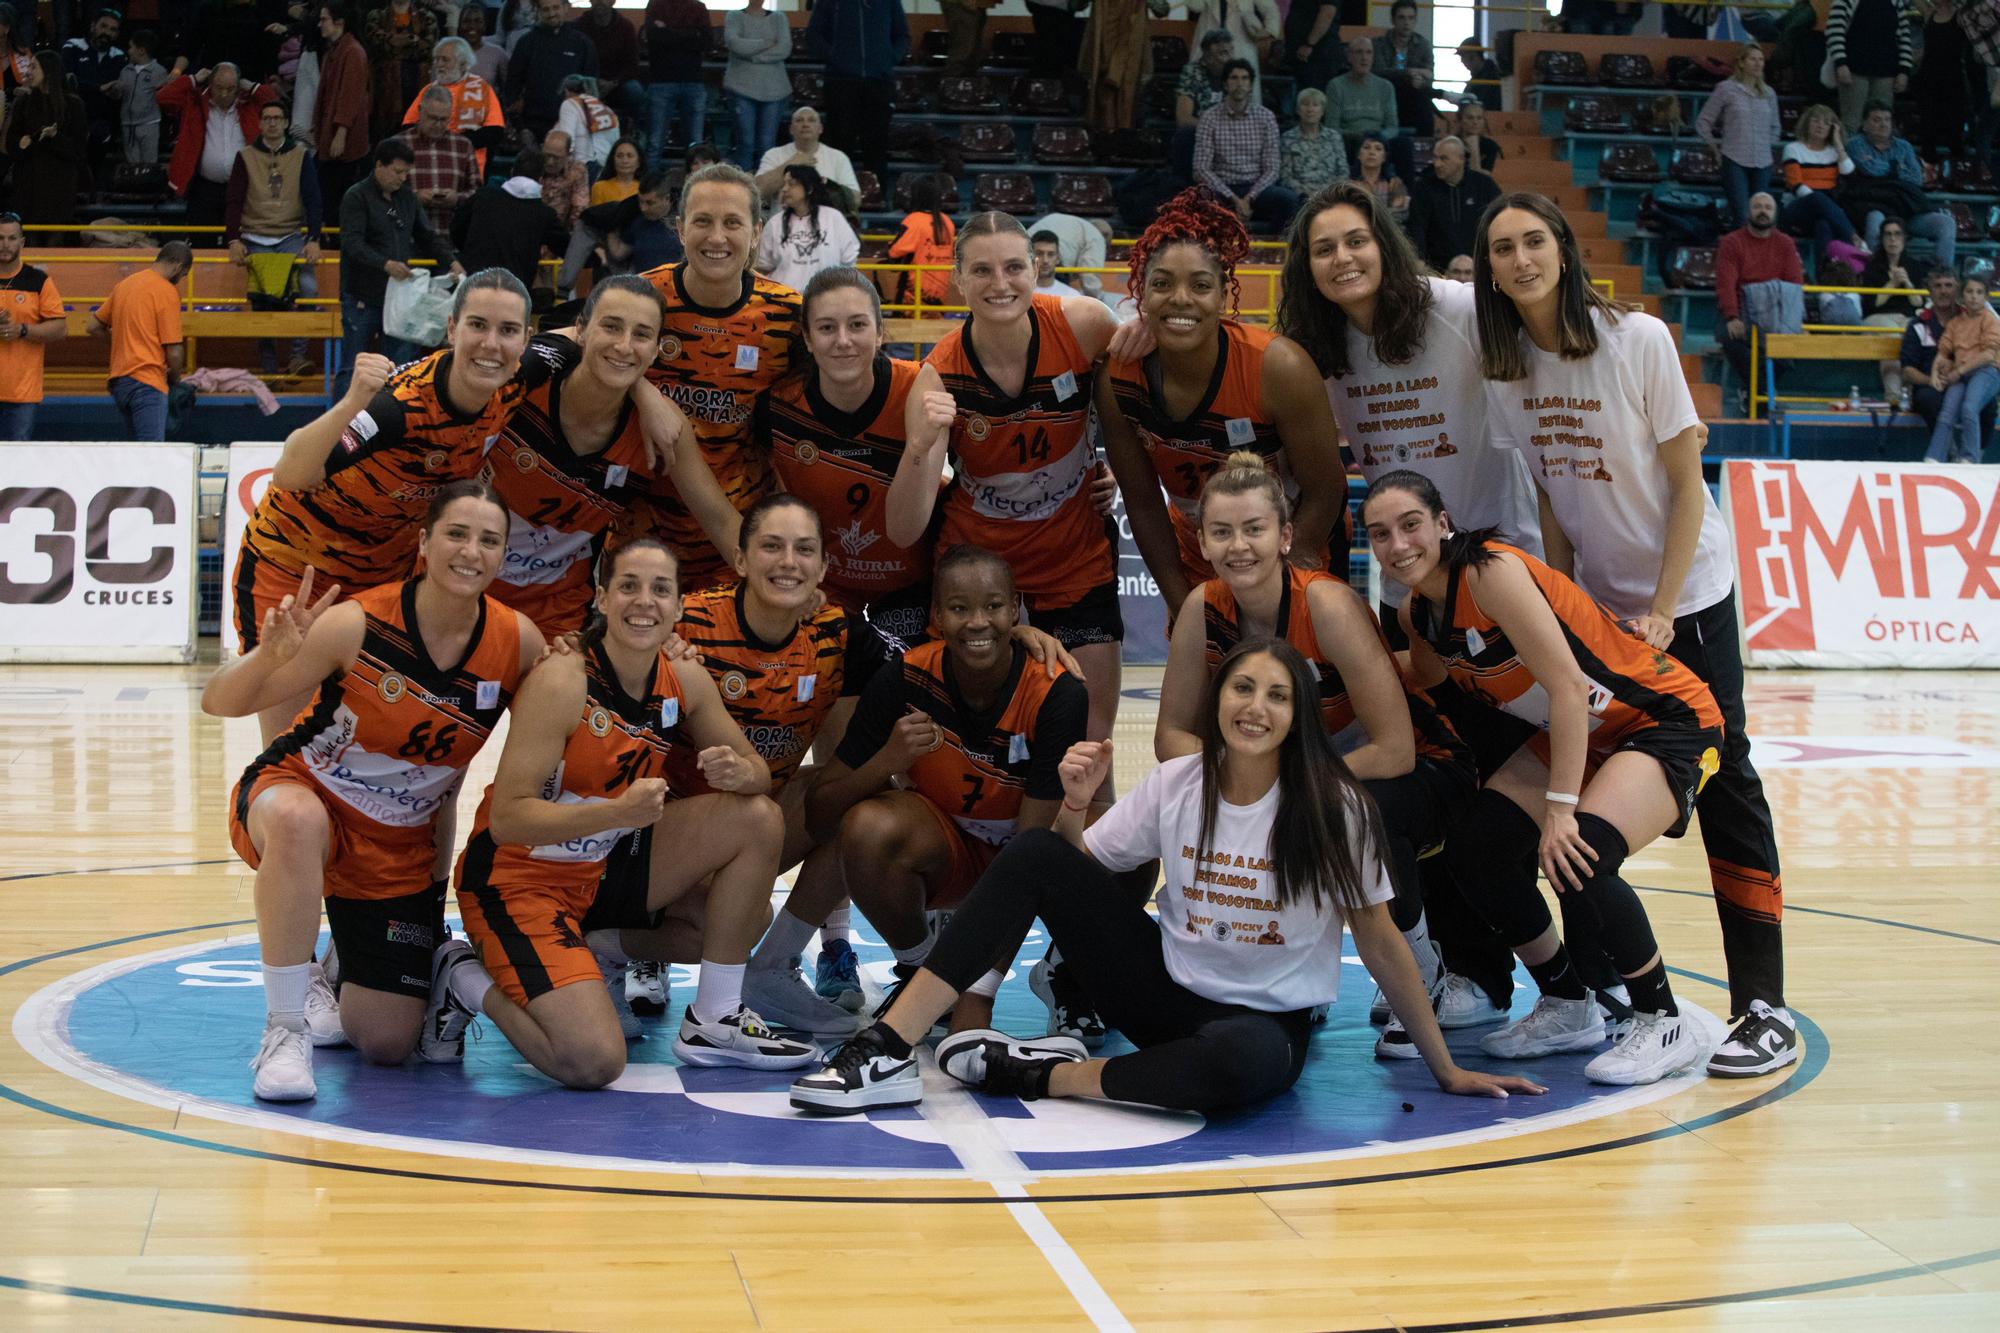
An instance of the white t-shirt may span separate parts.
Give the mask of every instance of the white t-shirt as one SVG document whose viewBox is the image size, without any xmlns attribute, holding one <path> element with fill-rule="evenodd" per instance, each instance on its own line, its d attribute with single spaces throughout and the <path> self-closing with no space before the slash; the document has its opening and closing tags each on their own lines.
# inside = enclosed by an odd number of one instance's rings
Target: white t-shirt
<svg viewBox="0 0 2000 1333">
<path fill-rule="evenodd" d="M 815 273 L 829 267 L 854 263 L 859 253 L 859 238 L 841 213 L 823 204 L 817 213 L 818 237 L 816 241 L 813 223 L 800 217 L 790 217 L 789 236 L 784 229 L 788 214 L 783 209 L 767 220 L 760 239 L 756 265 L 773 279 L 802 292 Z"/>
<path fill-rule="evenodd" d="M 858 196 L 860 189 L 851 161 L 843 151 L 822 143 L 816 150 L 811 163 L 823 179 L 840 184 Z M 787 142 L 768 149 L 760 160 L 756 174 L 760 176 L 782 168 L 795 158 L 795 149 L 792 143 Z"/>
<path fill-rule="evenodd" d="M 1427 277 L 1433 300 L 1421 350 L 1407 364 L 1389 365 L 1377 358 L 1372 337 L 1347 328 L 1348 376 L 1325 381 L 1334 416 L 1367 480 L 1399 468 L 1417 471 L 1435 483 L 1455 524 L 1464 529 L 1497 526 L 1503 539 L 1536 555 L 1542 555 L 1537 502 L 1528 469 L 1518 453 L 1490 441 L 1478 347 L 1473 289 L 1469 285 Z M 1409 590 L 1385 578 L 1383 596 L 1400 607 Z"/>
<path fill-rule="evenodd" d="M 568 135 L 575 155 L 587 164 L 602 166 L 607 162 L 612 149 L 621 137 L 621 128 L 615 119 L 607 128 L 593 132 L 590 127 L 590 117 L 583 104 L 577 97 L 565 98 L 559 110 L 557 128 Z"/>
<path fill-rule="evenodd" d="M 1083 294 L 1061 280 L 1052 278 L 1047 284 L 1039 284 L 1034 289 L 1035 294 L 1051 295 L 1061 298 L 1079 297 Z"/>
<path fill-rule="evenodd" d="M 1571 361 L 1539 350 L 1522 334 L 1529 371 L 1526 380 L 1486 384 L 1493 442 L 1520 450 L 1548 496 L 1557 520 L 1575 548 L 1575 580 L 1615 617 L 1630 618 L 1649 613 L 1658 581 L 1669 500 L 1667 473 L 1656 447 L 1700 422 L 1668 327 L 1643 311 L 1623 313 L 1614 325 L 1594 309 L 1600 345 L 1594 357 Z M 1717 604 L 1733 586 L 1725 529 L 1717 505 L 1703 486 L 1701 535 L 1674 614 L 1683 615 Z"/>
<path fill-rule="evenodd" d="M 207 111 L 205 135 L 199 165 L 200 176 L 207 181 L 226 184 L 230 178 L 234 163 L 246 143 L 236 107 L 224 109 L 211 105 Z"/>
<path fill-rule="evenodd" d="M 1158 765 L 1083 836 L 1093 859 L 1112 871 L 1129 870 L 1158 857 L 1164 862 L 1165 882 L 1157 897 L 1164 963 L 1175 981 L 1207 999 L 1269 1012 L 1287 1012 L 1333 1001 L 1337 995 L 1342 945 L 1342 913 L 1330 902 L 1317 911 L 1308 900 L 1280 907 L 1269 859 L 1280 790 L 1276 784 L 1252 805 L 1236 806 L 1219 800 L 1206 865 L 1194 865 L 1202 814 L 1201 755 L 1188 755 Z M 1384 902 L 1394 895 L 1388 873 L 1371 849 L 1359 859 L 1368 903 Z"/>
</svg>

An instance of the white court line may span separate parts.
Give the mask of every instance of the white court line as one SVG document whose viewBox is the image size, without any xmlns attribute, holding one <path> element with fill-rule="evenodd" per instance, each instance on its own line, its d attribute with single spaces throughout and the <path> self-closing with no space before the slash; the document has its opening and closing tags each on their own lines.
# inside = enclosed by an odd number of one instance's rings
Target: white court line
<svg viewBox="0 0 2000 1333">
<path fill-rule="evenodd" d="M 1130 1333 L 1133 1326 L 1093 1276 L 1088 1267 L 1034 1202 L 1009 1202 L 1005 1207 L 1037 1247 L 1096 1328 L 1117 1333 Z M 992 1186 L 1001 1197 L 1025 1199 L 1025 1189 L 1017 1183 L 1004 1182 Z"/>
</svg>

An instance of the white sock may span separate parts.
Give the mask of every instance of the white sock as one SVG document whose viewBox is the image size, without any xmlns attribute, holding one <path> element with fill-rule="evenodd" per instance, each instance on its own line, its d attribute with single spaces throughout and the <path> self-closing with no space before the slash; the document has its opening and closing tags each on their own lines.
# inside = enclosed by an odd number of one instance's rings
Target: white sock
<svg viewBox="0 0 2000 1333">
<path fill-rule="evenodd" d="M 897 962 L 910 967 L 919 967 L 926 961 L 935 938 L 927 934 L 924 940 L 919 944 L 910 948 L 899 948 L 892 950 Z"/>
<path fill-rule="evenodd" d="M 632 961 L 622 946 L 622 932 L 616 928 L 591 930 L 585 934 L 585 943 L 595 955 L 616 964 L 626 964 Z"/>
<path fill-rule="evenodd" d="M 761 969 L 780 969 L 789 966 L 794 958 L 799 956 L 812 935 L 814 927 L 790 912 L 788 908 L 777 913 L 764 938 L 753 952 L 749 965 Z"/>
<path fill-rule="evenodd" d="M 452 968 L 446 981 L 452 995 L 475 1015 L 483 1014 L 485 999 L 495 984 L 483 965 L 475 958 L 470 961 L 460 963 Z"/>
<path fill-rule="evenodd" d="M 698 1022 L 714 1022 L 735 1011 L 742 1005 L 742 984 L 746 968 L 744 964 L 725 965 L 705 959 L 700 964 L 697 993 L 691 1007 Z"/>
<path fill-rule="evenodd" d="M 277 967 L 263 964 L 262 973 L 267 1005 L 267 1026 L 274 1025 L 296 1032 L 305 1032 L 304 1006 L 312 969 L 310 962 L 289 966 Z"/>
<path fill-rule="evenodd" d="M 1439 952 L 1429 937 L 1426 916 L 1421 913 L 1416 924 L 1402 933 L 1412 952 L 1421 976 L 1427 989 L 1435 985 L 1441 965 Z"/>
<path fill-rule="evenodd" d="M 965 993 L 988 999 L 994 998 L 1004 979 L 1004 973 L 997 969 L 990 969 L 968 987 Z"/>
<path fill-rule="evenodd" d="M 845 899 L 829 914 L 820 928 L 822 945 L 836 939 L 851 943 L 851 901 Z"/>
</svg>

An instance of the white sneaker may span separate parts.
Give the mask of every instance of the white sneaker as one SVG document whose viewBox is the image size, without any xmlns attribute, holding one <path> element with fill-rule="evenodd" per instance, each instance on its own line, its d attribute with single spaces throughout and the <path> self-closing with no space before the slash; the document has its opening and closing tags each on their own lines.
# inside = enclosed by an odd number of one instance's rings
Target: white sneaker
<svg viewBox="0 0 2000 1333">
<path fill-rule="evenodd" d="M 312 964 L 304 1009 L 307 1036 L 315 1047 L 328 1047 L 342 1045 L 346 1040 L 342 1025 L 337 997 L 320 964 Z"/>
<path fill-rule="evenodd" d="M 796 1068 L 813 1062 L 821 1053 L 815 1044 L 779 1037 L 748 1005 L 739 1005 L 737 1009 L 712 1023 L 699 1021 L 691 1004 L 685 1013 L 678 1037 L 673 1044 L 673 1053 L 683 1064 L 709 1066 L 724 1065 L 772 1069 Z"/>
<path fill-rule="evenodd" d="M 423 1061 L 436 1064 L 461 1063 L 464 1055 L 465 1034 L 475 1015 L 460 1002 L 448 984 L 451 970 L 462 963 L 476 964 L 476 956 L 467 941 L 453 938 L 438 947 L 433 956 L 431 992 L 420 1032 L 418 1054 Z"/>
<path fill-rule="evenodd" d="M 1378 1059 L 1421 1059 L 1421 1053 L 1414 1044 L 1400 1018 L 1391 1013 L 1373 1050 Z"/>
<path fill-rule="evenodd" d="M 1478 1026 L 1505 1020 L 1509 1010 L 1504 1006 L 1496 1005 L 1488 994 L 1468 977 L 1446 971 L 1443 975 L 1443 985 L 1435 1005 L 1436 1014 L 1440 1027 L 1445 1030 Z"/>
<path fill-rule="evenodd" d="M 1635 1016 L 1630 999 L 1629 989 L 1623 982 L 1593 994 L 1605 1022 L 1607 1038 L 1615 1045 L 1625 1040 L 1631 1031 Z"/>
<path fill-rule="evenodd" d="M 1755 1077 L 1787 1066 L 1799 1059 L 1800 1049 L 1796 1023 L 1787 1011 L 1773 1008 L 1762 1000 L 1752 1000 L 1748 1012 L 1735 1022 L 1726 1040 L 1713 1051 L 1707 1067 L 1708 1074 L 1720 1077 Z"/>
<path fill-rule="evenodd" d="M 936 1047 L 935 1055 L 940 1069 L 959 1082 L 991 1093 L 1033 1099 L 1041 1095 L 1035 1086 L 1046 1087 L 1046 1068 L 1057 1064 L 1087 1060 L 1087 1048 L 1081 1040 L 1060 1035 L 1017 1040 L 995 1029 L 973 1029 L 950 1035 Z"/>
<path fill-rule="evenodd" d="M 1614 1047 L 1590 1061 L 1585 1068 L 1585 1077 L 1594 1082 L 1618 1085 L 1650 1084 L 1680 1069 L 1703 1060 L 1707 1047 L 1692 1021 L 1685 1016 L 1642 1012 L 1635 1013 L 1629 1035 Z"/>
<path fill-rule="evenodd" d="M 1052 947 L 1031 969 L 1029 975 L 1030 990 L 1048 1009 L 1047 1036 L 1073 1039 L 1092 1051 L 1102 1046 L 1108 1036 L 1106 1026 L 1088 997 L 1076 983 L 1073 972 Z"/>
<path fill-rule="evenodd" d="M 612 962 L 601 955 L 595 958 L 620 1025 L 621 1034 L 627 1043 L 644 1038 L 644 1030 L 634 1009 L 628 998 L 628 970 L 626 964 Z"/>
<path fill-rule="evenodd" d="M 269 1023 L 264 1032 L 259 1052 L 250 1063 L 255 1073 L 253 1092 L 259 1100 L 279 1102 L 311 1100 L 316 1096 L 316 1085 L 312 1070 L 311 1044 L 306 1034 Z"/>
<path fill-rule="evenodd" d="M 878 1033 L 872 1027 L 863 1030 L 839 1048 L 823 1068 L 792 1083 L 789 1100 L 795 1109 L 823 1114 L 852 1114 L 870 1109 L 915 1105 L 922 1101 L 922 1085 L 915 1054 L 899 1058 L 885 1051 Z"/>
<path fill-rule="evenodd" d="M 796 956 L 785 965 L 778 967 L 748 966 L 743 977 L 743 1000 L 757 1013 L 770 1022 L 813 1035 L 846 1039 L 859 1031 L 862 1024 L 860 1016 L 818 994 L 802 975 Z"/>
<path fill-rule="evenodd" d="M 1373 990 L 1367 1019 L 1371 1025 L 1380 1027 L 1388 1023 L 1393 1015 L 1392 1007 L 1378 984 Z"/>
<path fill-rule="evenodd" d="M 1481 1049 L 1496 1058 L 1524 1059 L 1595 1047 L 1605 1039 L 1603 1019 L 1594 999 L 1571 1000 L 1543 995 L 1539 997 L 1531 1013 L 1487 1035 L 1481 1041 Z"/>
<path fill-rule="evenodd" d="M 624 1000 L 634 1014 L 646 1017 L 656 1017 L 666 1013 L 669 989 L 665 965 L 651 960 L 634 960 L 626 970 L 623 991 Z"/>
</svg>

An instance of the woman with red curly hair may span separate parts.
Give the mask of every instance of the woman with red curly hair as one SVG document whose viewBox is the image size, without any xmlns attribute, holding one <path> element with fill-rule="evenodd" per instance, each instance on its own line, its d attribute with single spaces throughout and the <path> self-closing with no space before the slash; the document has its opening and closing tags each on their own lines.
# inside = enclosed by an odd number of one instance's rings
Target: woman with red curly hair
<svg viewBox="0 0 2000 1333">
<path fill-rule="evenodd" d="M 1130 282 L 1151 347 L 1137 360 L 1111 362 L 1096 391 L 1107 454 L 1125 500 L 1135 542 L 1170 608 L 1179 609 L 1192 588 L 1215 573 L 1202 556 L 1195 517 L 1203 485 L 1235 451 L 1248 450 L 1266 458 L 1283 480 L 1295 510 L 1295 562 L 1318 569 L 1343 559 L 1347 536 L 1345 484 L 1332 415 L 1318 370 L 1304 350 L 1289 339 L 1230 316 L 1240 296 L 1235 267 L 1249 252 L 1249 235 L 1231 208 L 1195 188 L 1170 200 L 1132 248 Z"/>
</svg>

